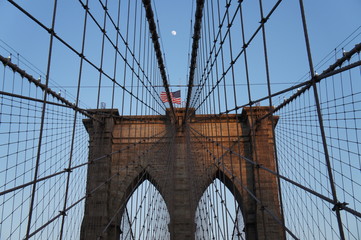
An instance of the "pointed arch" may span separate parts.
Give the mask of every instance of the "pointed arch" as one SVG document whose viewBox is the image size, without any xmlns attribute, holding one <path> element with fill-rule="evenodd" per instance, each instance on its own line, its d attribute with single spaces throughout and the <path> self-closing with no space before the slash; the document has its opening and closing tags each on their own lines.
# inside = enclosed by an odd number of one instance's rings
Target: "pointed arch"
<svg viewBox="0 0 361 240">
<path fill-rule="evenodd" d="M 204 183 L 202 187 L 201 192 L 197 198 L 198 203 L 200 199 L 207 188 L 217 179 L 223 183 L 234 196 L 236 200 L 241 207 L 242 209 L 243 197 L 242 199 L 241 189 L 236 185 L 234 181 L 232 181 L 230 176 L 229 176 L 224 172 L 220 169 L 216 169 L 208 178 L 204 179 Z"/>
<path fill-rule="evenodd" d="M 139 173 L 135 175 L 126 188 L 125 193 L 121 201 L 126 201 L 134 192 L 143 182 L 147 180 L 154 185 L 157 190 L 163 195 L 162 189 L 160 185 L 158 184 L 156 180 L 146 168 L 143 168 Z"/>
<path fill-rule="evenodd" d="M 128 186 L 121 201 L 123 206 L 120 212 L 119 221 L 120 232 L 119 233 L 120 239 L 140 239 L 140 237 L 146 235 L 145 239 L 152 238 L 160 238 L 165 239 L 169 238 L 169 234 L 168 225 L 170 220 L 169 209 L 165 200 L 161 192 L 161 188 L 147 170 L 143 168 Z M 147 230 L 152 229 L 151 231 L 145 231 L 146 226 Z M 157 214 L 153 214 L 155 210 Z"/>
<path fill-rule="evenodd" d="M 238 188 L 228 175 L 227 175 L 222 171 L 219 168 L 215 173 L 213 180 L 218 179 L 223 183 L 234 196 L 241 208 L 243 207 L 242 205 L 243 201 L 242 196 L 239 189 Z"/>
<path fill-rule="evenodd" d="M 195 213 L 196 231 L 196 239 L 245 239 L 244 226 L 244 218 L 242 206 L 242 197 L 240 192 L 237 187 L 229 177 L 222 171 L 218 169 L 212 176 L 210 176 L 203 190 L 203 194 L 199 199 L 197 208 Z"/>
</svg>

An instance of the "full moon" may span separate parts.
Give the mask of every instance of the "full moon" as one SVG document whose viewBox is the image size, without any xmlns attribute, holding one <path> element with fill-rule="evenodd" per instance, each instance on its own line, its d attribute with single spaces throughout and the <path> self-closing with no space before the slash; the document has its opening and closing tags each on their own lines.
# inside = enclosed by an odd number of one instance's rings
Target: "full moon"
<svg viewBox="0 0 361 240">
<path fill-rule="evenodd" d="M 177 33 L 175 30 L 172 30 L 171 33 L 174 37 Z"/>
</svg>

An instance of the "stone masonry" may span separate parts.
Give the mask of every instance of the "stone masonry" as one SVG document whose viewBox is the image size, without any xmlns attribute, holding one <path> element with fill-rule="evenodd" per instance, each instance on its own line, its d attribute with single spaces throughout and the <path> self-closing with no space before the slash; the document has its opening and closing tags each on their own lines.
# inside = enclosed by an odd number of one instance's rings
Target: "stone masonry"
<svg viewBox="0 0 361 240">
<path fill-rule="evenodd" d="M 169 112 L 163 116 L 119 116 L 118 111 L 114 109 L 102 109 L 92 110 L 93 115 L 103 120 L 103 124 L 89 119 L 84 119 L 84 124 L 90 136 L 89 151 L 89 161 L 94 161 L 88 168 L 87 193 L 84 215 L 81 232 L 81 239 L 118 239 L 122 230 L 120 225 L 125 206 L 134 189 L 145 180 L 151 181 L 164 198 L 170 215 L 170 221 L 168 228 L 172 240 L 194 239 L 196 227 L 194 221 L 196 209 L 204 191 L 215 178 L 219 178 L 234 194 L 242 210 L 245 226 L 246 239 L 268 239 L 272 240 L 285 239 L 285 232 L 280 224 L 282 220 L 279 199 L 277 179 L 274 175 L 257 167 L 262 165 L 274 171 L 276 167 L 272 127 L 276 125 L 278 117 L 268 118 L 261 121 L 256 120 L 270 111 L 269 107 L 243 108 L 242 114 L 238 115 L 233 114 L 219 116 L 201 115 L 193 115 L 190 121 L 184 123 L 182 117 L 185 109 L 176 108 L 177 121 L 172 123 Z"/>
</svg>

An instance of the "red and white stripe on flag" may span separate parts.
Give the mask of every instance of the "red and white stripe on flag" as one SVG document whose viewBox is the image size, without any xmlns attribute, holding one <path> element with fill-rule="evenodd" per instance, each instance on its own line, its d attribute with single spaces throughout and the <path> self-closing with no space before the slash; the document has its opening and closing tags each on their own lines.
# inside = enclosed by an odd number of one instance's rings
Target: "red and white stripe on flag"
<svg viewBox="0 0 361 240">
<path fill-rule="evenodd" d="M 163 103 L 168 102 L 168 100 L 166 92 L 161 92 L 160 96 L 161 100 Z"/>
<path fill-rule="evenodd" d="M 170 96 L 171 96 L 172 103 L 179 104 L 181 104 L 180 90 L 174 92 L 170 92 Z M 164 102 L 168 102 L 168 100 L 166 92 L 161 92 L 160 96 L 163 103 Z"/>
</svg>

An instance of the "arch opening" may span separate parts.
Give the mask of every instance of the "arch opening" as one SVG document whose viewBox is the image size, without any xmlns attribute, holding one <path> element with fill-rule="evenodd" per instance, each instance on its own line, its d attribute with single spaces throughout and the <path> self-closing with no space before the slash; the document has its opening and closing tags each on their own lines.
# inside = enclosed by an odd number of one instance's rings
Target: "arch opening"
<svg viewBox="0 0 361 240">
<path fill-rule="evenodd" d="M 216 176 L 204 192 L 198 203 L 195 216 L 196 230 L 195 239 L 225 239 L 229 240 L 238 239 L 247 239 L 244 231 L 245 227 L 242 211 L 240 195 L 234 187 L 228 184 L 227 177 L 223 174 L 216 174 Z"/>
<path fill-rule="evenodd" d="M 170 239 L 170 235 L 168 227 L 170 220 L 169 212 L 164 199 L 156 187 L 146 178 L 133 192 L 127 202 L 122 215 L 120 225 L 120 240 L 137 239 Z"/>
</svg>

